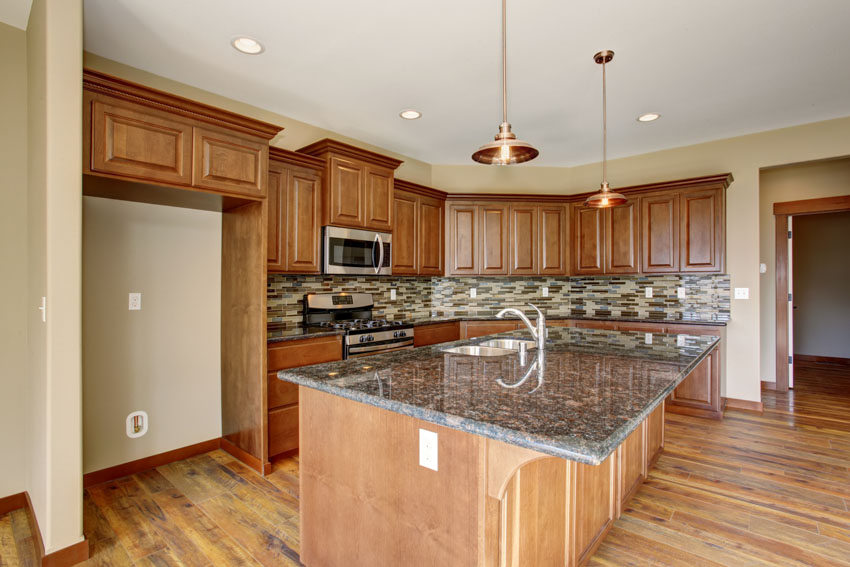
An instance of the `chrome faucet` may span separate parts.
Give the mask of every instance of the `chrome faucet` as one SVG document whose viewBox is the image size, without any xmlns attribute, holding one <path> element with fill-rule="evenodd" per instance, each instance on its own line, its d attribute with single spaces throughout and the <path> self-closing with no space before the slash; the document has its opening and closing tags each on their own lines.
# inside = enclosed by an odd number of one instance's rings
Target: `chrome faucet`
<svg viewBox="0 0 850 567">
<path fill-rule="evenodd" d="M 534 305 L 530 303 L 528 305 L 537 312 L 536 327 L 523 312 L 515 308 L 506 308 L 497 313 L 496 317 L 500 319 L 505 318 L 506 314 L 511 314 L 515 315 L 522 320 L 528 328 L 537 344 L 537 348 L 540 350 L 544 349 L 546 338 L 546 327 L 545 318 L 541 310 Z"/>
</svg>

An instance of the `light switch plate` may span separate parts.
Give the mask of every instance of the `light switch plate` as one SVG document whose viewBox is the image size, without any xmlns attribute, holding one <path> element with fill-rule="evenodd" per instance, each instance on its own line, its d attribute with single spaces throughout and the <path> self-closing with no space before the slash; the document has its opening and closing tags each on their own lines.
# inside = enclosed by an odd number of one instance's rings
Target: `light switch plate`
<svg viewBox="0 0 850 567">
<path fill-rule="evenodd" d="M 129 295 L 129 299 L 128 310 L 141 310 L 141 293 L 130 292 Z"/>
<path fill-rule="evenodd" d="M 645 344 L 650 345 L 653 343 L 653 334 L 651 333 L 645 333 Z"/>
<path fill-rule="evenodd" d="M 419 429 L 419 462 L 420 466 L 436 471 L 438 471 L 438 433 L 422 429 Z"/>
<path fill-rule="evenodd" d="M 653 296 L 653 288 L 651 287 L 646 287 L 645 290 L 645 297 L 648 298 L 652 298 Z"/>
<path fill-rule="evenodd" d="M 397 296 L 396 293 L 396 289 L 391 289 L 390 292 L 390 299 L 392 300 L 396 300 Z"/>
<path fill-rule="evenodd" d="M 549 288 L 547 287 L 542 287 L 541 292 L 543 297 L 548 297 L 549 295 Z"/>
<path fill-rule="evenodd" d="M 749 299 L 749 288 L 734 288 L 734 299 Z"/>
<path fill-rule="evenodd" d="M 685 339 L 686 335 L 682 334 L 678 334 L 680 335 L 677 335 L 677 346 L 686 346 L 686 342 Z"/>
<path fill-rule="evenodd" d="M 470 288 L 469 292 L 470 296 L 470 298 L 476 298 L 477 296 L 477 288 Z"/>
<path fill-rule="evenodd" d="M 678 287 L 677 290 L 677 297 L 680 299 L 685 299 L 686 297 L 686 288 L 684 287 Z"/>
</svg>

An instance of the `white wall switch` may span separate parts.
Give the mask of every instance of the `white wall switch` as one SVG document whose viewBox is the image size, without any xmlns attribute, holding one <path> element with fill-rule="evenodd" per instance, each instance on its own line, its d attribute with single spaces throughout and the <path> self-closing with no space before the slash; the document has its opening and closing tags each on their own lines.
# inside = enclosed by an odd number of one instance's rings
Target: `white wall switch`
<svg viewBox="0 0 850 567">
<path fill-rule="evenodd" d="M 677 336 L 677 346 L 686 346 L 686 344 L 685 339 L 686 335 L 680 334 L 678 335 Z"/>
<path fill-rule="evenodd" d="M 652 298 L 653 296 L 653 288 L 651 287 L 646 287 L 645 290 L 645 297 L 648 298 Z"/>
<path fill-rule="evenodd" d="M 645 333 L 645 344 L 649 345 L 653 343 L 653 334 L 651 333 Z"/>
<path fill-rule="evenodd" d="M 542 295 L 542 297 L 548 297 L 549 295 L 549 288 L 547 287 L 542 287 L 541 291 Z"/>
<path fill-rule="evenodd" d="M 419 462 L 420 466 L 436 471 L 438 470 L 438 433 L 422 429 L 419 429 Z"/>
<path fill-rule="evenodd" d="M 470 298 L 476 298 L 477 296 L 477 288 L 470 288 L 469 293 Z"/>
<path fill-rule="evenodd" d="M 749 299 L 749 288 L 734 288 L 734 299 Z"/>
<path fill-rule="evenodd" d="M 396 295 L 396 288 L 395 290 L 394 288 L 390 290 L 390 299 L 392 300 L 396 300 L 397 296 Z"/>
<path fill-rule="evenodd" d="M 767 267 L 765 263 L 760 263 L 759 266 L 759 271 L 762 275 L 763 274 L 767 272 Z"/>
<path fill-rule="evenodd" d="M 129 295 L 129 301 L 128 310 L 141 310 L 141 293 L 134 293 L 130 292 Z"/>
<path fill-rule="evenodd" d="M 686 288 L 684 287 L 678 287 L 677 290 L 677 297 L 680 299 L 685 299 L 686 297 Z"/>
</svg>

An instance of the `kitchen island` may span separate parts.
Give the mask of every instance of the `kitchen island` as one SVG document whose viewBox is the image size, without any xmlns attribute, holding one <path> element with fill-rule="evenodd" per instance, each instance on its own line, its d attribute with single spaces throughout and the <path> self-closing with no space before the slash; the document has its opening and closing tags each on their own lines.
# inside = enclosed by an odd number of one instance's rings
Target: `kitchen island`
<svg viewBox="0 0 850 567">
<path fill-rule="evenodd" d="M 581 565 L 593 554 L 626 502 L 639 487 L 663 445 L 663 400 L 716 349 L 717 338 L 688 336 L 680 347 L 674 335 L 657 335 L 646 345 L 644 333 L 553 327 L 545 350 L 486 357 L 445 352 L 453 347 L 526 334 L 518 332 L 282 371 L 278 378 L 300 384 L 301 558 L 308 567 L 339 565 Z M 421 430 L 437 434 L 437 471 L 420 465 Z"/>
</svg>

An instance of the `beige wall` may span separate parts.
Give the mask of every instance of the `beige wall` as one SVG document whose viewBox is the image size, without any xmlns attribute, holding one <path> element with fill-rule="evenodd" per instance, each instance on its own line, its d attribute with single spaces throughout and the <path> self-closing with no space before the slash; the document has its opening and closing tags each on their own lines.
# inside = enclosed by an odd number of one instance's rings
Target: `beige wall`
<svg viewBox="0 0 850 567">
<path fill-rule="evenodd" d="M 27 377 L 26 332 L 27 303 L 21 300 L 27 295 L 27 218 L 25 213 L 27 206 L 27 71 L 25 31 L 0 23 L 0 77 L 4 77 L 0 85 L 0 203 L 0 264 L 3 268 L 3 275 L 0 279 L 0 452 L 6 465 L 0 467 L 0 498 L 26 490 L 28 473 L 27 441 L 23 425 L 27 418 Z"/>
<path fill-rule="evenodd" d="M 765 261 L 762 251 L 768 240 L 772 246 L 772 225 L 766 228 L 763 212 L 760 219 L 760 169 L 771 166 L 850 155 L 850 117 L 645 154 L 611 161 L 609 165 L 609 181 L 616 187 L 727 172 L 731 172 L 736 179 L 727 192 L 727 268 L 733 287 L 747 287 L 750 291 L 750 300 L 732 300 L 731 321 L 728 327 L 728 350 L 724 396 L 748 400 L 760 400 L 759 376 L 764 376 L 763 366 L 775 348 L 774 337 L 770 335 L 760 336 L 766 327 L 772 325 L 772 315 L 763 308 L 765 293 L 772 293 L 770 286 L 761 285 L 766 281 L 773 282 L 772 275 L 759 276 L 758 261 Z M 482 166 L 432 166 L 433 185 L 450 191 L 484 192 L 496 190 L 569 194 L 598 188 L 601 171 L 599 163 L 571 168 L 539 168 L 533 167 L 501 168 Z"/>
<path fill-rule="evenodd" d="M 234 112 L 283 127 L 283 131 L 272 141 L 272 145 L 289 150 L 296 150 L 320 139 L 331 138 L 397 158 L 405 162 L 395 171 L 398 178 L 426 185 L 431 183 L 431 171 L 430 164 L 394 152 L 389 149 L 373 146 L 346 136 L 342 133 L 333 132 L 269 111 L 165 78 L 86 52 L 84 56 L 84 67 L 106 73 L 220 108 Z"/>
<path fill-rule="evenodd" d="M 84 472 L 90 472 L 221 436 L 220 351 L 221 213 L 86 197 L 83 206 L 83 310 Z M 131 440 L 125 433 L 125 417 L 134 410 L 146 410 L 151 422 L 146 436 Z M 128 311 L 128 292 L 142 292 L 142 310 Z"/>
<path fill-rule="evenodd" d="M 850 359 L 850 278 L 850 264 L 848 250 L 850 243 L 850 212 L 793 217 L 793 276 L 794 318 L 794 354 L 846 358 Z M 849 193 L 850 186 L 846 186 Z"/>
<path fill-rule="evenodd" d="M 765 169 L 760 173 L 759 233 L 761 262 L 766 263 L 767 271 L 761 277 L 761 381 L 775 382 L 775 245 L 773 203 L 818 198 L 850 194 L 850 158 L 805 162 L 785 166 Z M 833 155 L 849 155 L 850 151 L 846 143 L 836 147 Z M 805 160 L 789 160 L 789 162 L 801 162 Z"/>
<path fill-rule="evenodd" d="M 28 487 L 47 554 L 82 540 L 81 301 L 81 139 L 82 0 L 35 0 L 27 27 L 28 117 L 28 291 L 26 300 L 29 366 L 28 435 L 30 473 Z M 37 308 L 43 295 L 47 297 L 47 322 L 43 323 Z"/>
</svg>

